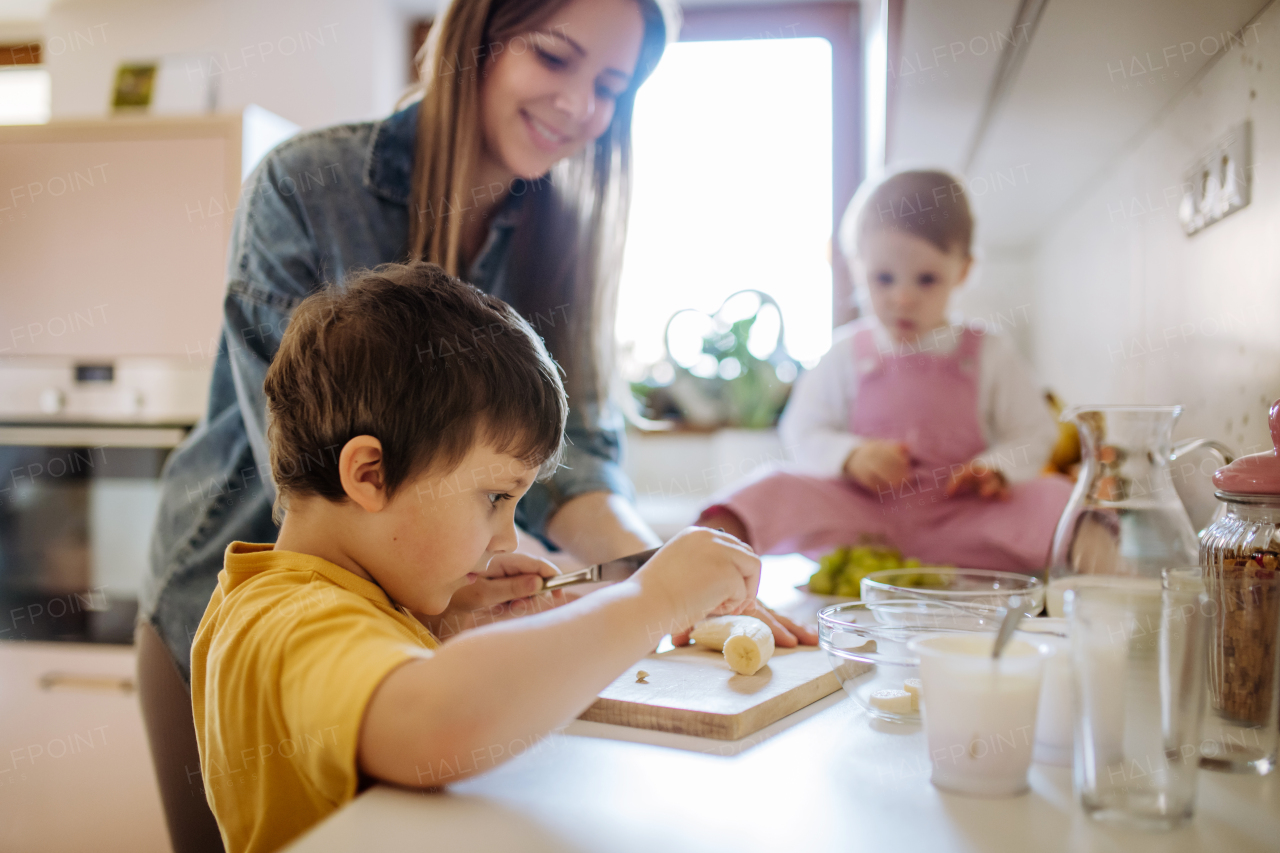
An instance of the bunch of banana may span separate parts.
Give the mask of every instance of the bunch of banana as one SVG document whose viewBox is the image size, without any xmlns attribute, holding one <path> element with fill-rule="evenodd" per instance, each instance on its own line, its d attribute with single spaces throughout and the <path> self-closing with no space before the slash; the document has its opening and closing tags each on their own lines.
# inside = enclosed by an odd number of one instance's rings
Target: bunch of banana
<svg viewBox="0 0 1280 853">
<path fill-rule="evenodd" d="M 1078 430 L 1074 422 L 1059 420 L 1066 406 L 1050 391 L 1045 391 L 1045 398 L 1048 405 L 1058 420 L 1058 436 L 1043 473 L 1060 473 L 1075 477 L 1081 458 L 1081 446 Z"/>
<path fill-rule="evenodd" d="M 861 579 L 875 571 L 908 568 L 922 568 L 921 560 L 914 558 L 903 558 L 900 552 L 891 548 L 869 545 L 840 547 L 819 559 L 819 569 L 809 578 L 809 592 L 824 595 L 835 595 L 848 598 L 859 598 Z M 903 577 L 903 585 L 923 585 L 927 580 L 926 575 Z"/>
</svg>

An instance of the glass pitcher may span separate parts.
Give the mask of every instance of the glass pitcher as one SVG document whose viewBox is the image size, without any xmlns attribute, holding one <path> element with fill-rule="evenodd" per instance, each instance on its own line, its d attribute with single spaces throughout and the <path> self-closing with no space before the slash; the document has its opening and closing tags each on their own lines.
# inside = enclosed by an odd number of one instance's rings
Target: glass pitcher
<svg viewBox="0 0 1280 853">
<path fill-rule="evenodd" d="M 1179 455 L 1206 445 L 1231 462 L 1234 454 L 1220 443 L 1205 439 L 1192 439 L 1173 445 L 1172 432 L 1182 406 L 1090 406 L 1068 409 L 1061 418 L 1075 421 L 1081 437 L 1082 462 L 1075 487 L 1056 529 L 1050 563 L 1048 604 L 1052 616 L 1060 608 L 1063 589 L 1081 585 L 1123 585 L 1135 579 L 1159 583 L 1162 569 L 1198 566 L 1199 540 L 1172 480 L 1169 463 Z"/>
</svg>

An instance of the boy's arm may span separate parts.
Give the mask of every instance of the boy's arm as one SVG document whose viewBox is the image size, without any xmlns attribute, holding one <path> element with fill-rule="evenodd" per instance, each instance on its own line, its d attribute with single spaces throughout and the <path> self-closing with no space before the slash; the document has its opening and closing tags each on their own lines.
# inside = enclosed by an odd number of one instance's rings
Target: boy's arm
<svg viewBox="0 0 1280 853">
<path fill-rule="evenodd" d="M 512 742 L 527 743 L 575 717 L 620 673 L 650 651 L 664 634 L 682 629 L 712 612 L 739 612 L 753 600 L 761 563 L 749 549 L 726 535 L 696 527 L 677 536 L 635 576 L 552 611 L 470 631 L 447 643 L 431 658 L 415 660 L 392 671 L 376 689 L 365 711 L 358 742 L 359 769 L 382 780 L 414 786 L 438 784 L 432 770 L 447 761 L 456 779 L 484 771 L 504 759 Z M 700 572 L 687 571 L 692 562 L 704 567 Z"/>
</svg>

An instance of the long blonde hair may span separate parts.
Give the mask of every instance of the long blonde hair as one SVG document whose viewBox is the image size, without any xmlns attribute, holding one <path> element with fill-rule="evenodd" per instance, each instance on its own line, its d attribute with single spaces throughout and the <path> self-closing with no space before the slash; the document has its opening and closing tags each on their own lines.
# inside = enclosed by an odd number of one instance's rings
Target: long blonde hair
<svg viewBox="0 0 1280 853">
<path fill-rule="evenodd" d="M 678 25 L 675 11 L 662 0 L 638 0 L 645 29 L 636 69 L 627 90 L 618 98 L 610 127 L 582 152 L 555 165 L 547 177 L 521 186 L 527 194 L 512 241 L 509 271 L 514 306 L 533 322 L 557 360 L 566 368 L 570 398 L 581 400 L 584 395 L 605 399 L 612 370 L 616 298 L 631 192 L 631 125 L 636 88 L 652 72 Z M 453 275 L 466 276 L 460 246 L 464 216 L 449 213 L 468 204 L 472 188 L 465 186 L 482 143 L 480 89 L 492 47 L 535 29 L 567 4 L 568 0 L 455 0 L 433 30 L 420 56 L 421 99 L 410 204 L 409 258 L 438 263 Z"/>
</svg>

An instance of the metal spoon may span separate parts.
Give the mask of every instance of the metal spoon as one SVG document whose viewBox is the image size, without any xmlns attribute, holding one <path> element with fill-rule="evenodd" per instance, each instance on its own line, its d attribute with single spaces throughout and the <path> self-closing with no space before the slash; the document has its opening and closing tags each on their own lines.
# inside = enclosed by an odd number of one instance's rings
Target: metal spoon
<svg viewBox="0 0 1280 853">
<path fill-rule="evenodd" d="M 993 645 L 992 658 L 997 660 L 1013 635 L 1024 614 L 1020 608 L 1011 608 L 1006 610 L 1002 608 L 1002 619 Z"/>
</svg>

